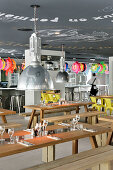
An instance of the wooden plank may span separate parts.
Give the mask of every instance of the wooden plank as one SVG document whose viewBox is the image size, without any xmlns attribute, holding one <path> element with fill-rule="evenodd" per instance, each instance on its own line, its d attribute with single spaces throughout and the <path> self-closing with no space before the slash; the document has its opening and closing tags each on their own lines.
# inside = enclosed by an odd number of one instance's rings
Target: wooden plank
<svg viewBox="0 0 113 170">
<path fill-rule="evenodd" d="M 110 145 L 112 141 L 113 136 L 113 132 L 108 132 L 108 139 L 107 137 L 106 145 Z"/>
<path fill-rule="evenodd" d="M 0 116 L 8 115 L 15 114 L 16 114 L 16 111 L 9 110 L 5 109 L 1 109 L 0 107 Z"/>
<path fill-rule="evenodd" d="M 42 161 L 44 162 L 48 162 L 48 147 L 43 147 L 42 150 Z"/>
<path fill-rule="evenodd" d="M 41 124 L 42 124 L 44 116 L 44 110 L 40 110 L 40 120 Z"/>
<path fill-rule="evenodd" d="M 98 118 L 100 122 L 101 121 L 107 121 L 113 123 L 113 116 L 102 116 Z"/>
<path fill-rule="evenodd" d="M 48 146 L 48 162 L 54 161 L 55 159 L 55 145 L 50 145 L 52 146 Z"/>
<path fill-rule="evenodd" d="M 30 168 L 27 168 L 27 170 L 48 170 L 52 169 L 50 170 L 55 170 L 55 167 L 58 170 L 58 168 L 62 169 L 62 170 L 68 167 L 68 170 L 70 169 L 72 170 L 71 168 L 71 164 L 75 163 L 74 164 L 74 170 L 78 170 L 78 169 L 82 170 L 84 169 L 91 168 L 92 165 L 99 164 L 99 163 L 104 161 L 106 160 L 106 156 L 110 155 L 109 156 L 109 159 L 107 156 L 107 160 L 111 160 L 112 159 L 113 151 L 113 147 L 111 146 L 105 146 L 107 147 L 103 147 L 90 150 L 77 154 L 71 155 L 72 156 L 67 156 L 67 157 L 56 160 L 55 161 L 40 165 L 34 166 Z M 68 166 L 69 164 L 70 166 L 70 167 Z"/>
<path fill-rule="evenodd" d="M 61 108 L 68 108 L 76 106 L 74 107 L 83 106 L 94 104 L 94 102 L 81 102 L 79 103 L 74 103 L 66 104 L 58 105 L 54 105 L 50 107 L 51 106 L 47 107 L 48 106 L 44 107 L 43 107 L 39 105 L 35 106 L 37 105 L 33 105 L 23 106 L 25 108 L 37 110 L 49 110 Z"/>
<path fill-rule="evenodd" d="M 93 136 L 89 138 L 93 149 L 97 148 L 98 147 L 97 142 L 95 136 Z"/>
<path fill-rule="evenodd" d="M 99 98 L 106 98 L 113 99 L 113 95 L 102 95 L 100 96 L 92 96 L 90 97 Z"/>
<path fill-rule="evenodd" d="M 0 123 L 0 126 L 5 126 L 5 129 L 11 128 L 15 128 L 23 126 L 21 125 L 23 124 L 16 123 L 10 122 L 12 123 Z"/>
<path fill-rule="evenodd" d="M 94 115 L 95 116 L 102 114 L 104 114 L 104 112 L 100 111 L 94 111 L 90 112 L 86 112 L 78 114 L 65 115 L 59 116 L 50 117 L 46 118 L 42 118 L 43 121 L 46 120 L 49 122 L 53 122 L 58 121 L 56 122 L 61 121 L 62 121 L 75 118 L 77 116 L 75 115 L 80 115 L 80 117 L 89 117 L 93 117 L 93 118 L 90 118 L 92 119 L 90 120 L 95 119 L 95 121 L 96 123 L 96 118 L 94 118 Z M 91 122 L 90 123 L 91 125 Z"/>
<path fill-rule="evenodd" d="M 30 130 L 32 123 L 36 110 L 33 110 L 29 121 L 27 129 L 28 127 Z"/>
<path fill-rule="evenodd" d="M 77 154 L 78 152 L 78 140 L 73 140 L 72 143 L 72 154 Z"/>
<path fill-rule="evenodd" d="M 5 115 L 3 115 L 1 116 L 2 120 L 3 123 L 7 123 L 7 121 Z"/>
</svg>

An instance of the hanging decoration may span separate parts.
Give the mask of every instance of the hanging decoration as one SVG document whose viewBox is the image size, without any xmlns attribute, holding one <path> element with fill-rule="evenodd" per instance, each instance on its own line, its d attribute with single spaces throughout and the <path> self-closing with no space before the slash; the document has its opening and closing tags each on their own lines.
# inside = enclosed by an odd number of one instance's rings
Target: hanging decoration
<svg viewBox="0 0 113 170">
<path fill-rule="evenodd" d="M 88 66 L 84 63 L 79 63 L 77 60 L 76 62 L 72 64 L 72 69 L 75 73 L 79 74 L 77 73 L 86 71 L 87 67 Z"/>
<path fill-rule="evenodd" d="M 103 61 L 97 64 L 92 64 L 91 69 L 92 72 L 98 74 L 104 74 L 102 73 L 108 74 L 109 73 L 107 63 L 106 65 Z"/>
<path fill-rule="evenodd" d="M 10 73 L 13 73 L 16 68 L 17 68 L 16 65 L 16 64 L 15 60 L 10 58 L 9 56 L 8 59 L 0 59 L 0 70 L 1 70 L 5 71 L 6 77 L 10 71 Z"/>
<path fill-rule="evenodd" d="M 25 62 L 23 62 L 21 66 L 21 69 L 24 70 L 25 68 Z"/>
</svg>

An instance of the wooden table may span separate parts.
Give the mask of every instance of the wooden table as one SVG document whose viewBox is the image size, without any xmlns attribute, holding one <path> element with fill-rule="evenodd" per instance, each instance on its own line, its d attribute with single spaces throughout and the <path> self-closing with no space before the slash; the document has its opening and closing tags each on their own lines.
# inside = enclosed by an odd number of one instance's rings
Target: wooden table
<svg viewBox="0 0 113 170">
<path fill-rule="evenodd" d="M 53 134 L 53 136 L 56 136 L 60 138 L 59 140 L 55 140 L 47 137 L 46 136 L 40 137 L 35 138 L 26 140 L 26 141 L 35 144 L 32 146 L 27 146 L 27 147 L 23 145 L 18 144 L 14 144 L 8 145 L 10 144 L 2 145 L 0 147 L 0 157 L 8 156 L 11 155 L 15 154 L 32 150 L 45 147 L 43 148 L 47 149 L 47 151 L 43 158 L 43 160 L 48 162 L 54 160 L 55 158 L 55 145 L 58 144 L 70 141 L 72 141 L 72 154 L 77 153 L 78 153 L 78 139 L 89 137 L 91 142 L 92 148 L 96 148 L 98 147 L 96 141 L 95 136 L 100 134 L 107 133 L 108 133 L 108 137 L 106 143 L 108 145 L 110 141 L 110 136 L 112 132 L 112 130 L 111 128 L 107 128 L 94 125 L 85 124 L 85 127 L 96 130 L 95 132 L 91 132 L 79 130 L 67 132 L 57 133 L 59 134 Z M 56 129 L 57 128 L 55 124 L 54 126 L 53 124 L 53 130 L 55 125 Z"/>
<path fill-rule="evenodd" d="M 2 119 L 3 124 L 4 123 L 7 123 L 6 116 L 7 115 L 16 114 L 16 111 L 9 110 L 5 109 L 1 109 L 0 107 L 0 115 Z"/>
<path fill-rule="evenodd" d="M 56 105 L 51 105 L 53 106 L 49 105 L 45 106 L 37 105 L 32 105 L 24 106 L 24 108 L 32 109 L 32 113 L 30 117 L 29 123 L 28 124 L 28 128 L 31 128 L 31 125 L 34 118 L 35 113 L 38 109 L 40 112 L 40 121 L 42 124 L 42 120 L 44 117 L 44 111 L 49 110 L 53 110 L 53 114 L 55 110 L 59 109 L 63 109 L 75 107 L 74 108 L 73 110 L 76 110 L 76 113 L 79 113 L 79 108 L 80 106 L 84 106 L 85 110 L 85 112 L 88 112 L 88 108 L 87 106 L 95 103 L 91 102 L 81 102 L 79 103 L 72 103 L 68 104 Z"/>
<path fill-rule="evenodd" d="M 101 95 L 99 96 L 92 96 L 90 97 L 100 98 L 104 98 L 113 99 L 113 95 Z"/>
</svg>

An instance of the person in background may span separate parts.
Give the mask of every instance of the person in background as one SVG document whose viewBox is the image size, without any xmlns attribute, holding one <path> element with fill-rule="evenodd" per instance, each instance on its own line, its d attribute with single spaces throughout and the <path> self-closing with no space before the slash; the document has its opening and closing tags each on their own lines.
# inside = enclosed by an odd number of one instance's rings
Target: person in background
<svg viewBox="0 0 113 170">
<path fill-rule="evenodd" d="M 92 77 L 87 83 L 91 85 L 90 94 L 90 96 L 96 96 L 97 92 L 98 94 L 98 89 L 96 85 L 96 80 L 97 78 L 95 73 L 92 73 Z"/>
</svg>

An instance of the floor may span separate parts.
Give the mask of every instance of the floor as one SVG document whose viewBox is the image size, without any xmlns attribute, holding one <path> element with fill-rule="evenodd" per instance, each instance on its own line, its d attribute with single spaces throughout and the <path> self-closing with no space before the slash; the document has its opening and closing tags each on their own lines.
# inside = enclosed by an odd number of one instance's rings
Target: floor
<svg viewBox="0 0 113 170">
<path fill-rule="evenodd" d="M 44 163 L 41 160 L 41 149 L 36 149 L 38 150 L 35 150 L 23 153 L 17 154 L 11 156 L 3 157 L 5 158 L 0 158 L 0 170 L 19 170 L 39 164 Z M 66 156 L 71 155 L 72 151 L 71 144 L 71 142 L 67 142 L 65 143 L 56 145 L 56 156 L 55 154 L 56 159 L 61 158 Z M 25 129 L 27 128 L 28 120 L 17 114 L 16 115 L 8 116 L 7 117 L 8 122 L 13 121 L 13 122 L 17 122 L 22 124 L 22 128 L 20 129 Z M 80 152 L 91 149 L 91 146 L 88 138 L 84 138 L 84 139 L 79 140 L 79 152 Z M 15 130 L 17 130 L 16 128 Z"/>
</svg>

